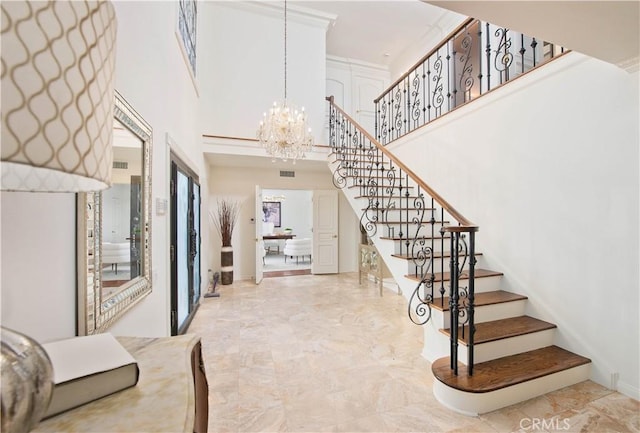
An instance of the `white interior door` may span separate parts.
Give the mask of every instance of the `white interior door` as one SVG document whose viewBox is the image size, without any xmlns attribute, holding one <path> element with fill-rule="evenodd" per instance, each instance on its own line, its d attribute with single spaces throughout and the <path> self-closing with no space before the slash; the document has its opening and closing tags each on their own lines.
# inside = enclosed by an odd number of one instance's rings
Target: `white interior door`
<svg viewBox="0 0 640 433">
<path fill-rule="evenodd" d="M 338 273 L 338 190 L 318 190 L 313 193 L 313 253 L 312 274 L 327 274 Z"/>
<path fill-rule="evenodd" d="M 255 202 L 255 283 L 259 285 L 263 278 L 263 267 L 264 245 L 262 230 L 263 229 L 262 218 L 263 213 L 262 208 L 262 188 L 258 185 L 256 185 Z"/>
</svg>

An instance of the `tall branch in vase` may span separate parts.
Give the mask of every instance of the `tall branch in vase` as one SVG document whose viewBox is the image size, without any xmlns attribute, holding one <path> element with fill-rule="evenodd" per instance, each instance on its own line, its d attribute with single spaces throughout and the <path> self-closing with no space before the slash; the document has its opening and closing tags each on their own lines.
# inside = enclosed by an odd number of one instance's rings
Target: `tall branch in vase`
<svg viewBox="0 0 640 433">
<path fill-rule="evenodd" d="M 231 246 L 231 241 L 234 228 L 236 224 L 241 206 L 240 202 L 224 199 L 220 200 L 217 200 L 217 209 L 215 214 L 211 214 L 211 219 L 221 238 L 222 242 L 222 246 Z"/>
<path fill-rule="evenodd" d="M 221 284 L 225 285 L 233 283 L 233 250 L 231 244 L 233 231 L 239 216 L 241 205 L 239 201 L 227 199 L 219 199 L 217 202 L 217 209 L 215 213 L 209 213 L 213 224 L 217 230 L 222 240 L 221 257 Z"/>
</svg>

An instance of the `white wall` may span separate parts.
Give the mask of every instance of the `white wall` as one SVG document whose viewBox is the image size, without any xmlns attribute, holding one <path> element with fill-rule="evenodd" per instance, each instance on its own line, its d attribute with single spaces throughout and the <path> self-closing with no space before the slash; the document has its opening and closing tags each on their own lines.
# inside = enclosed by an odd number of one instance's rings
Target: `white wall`
<svg viewBox="0 0 640 433">
<path fill-rule="evenodd" d="M 558 325 L 556 344 L 593 359 L 592 379 L 609 387 L 611 373 L 619 373 L 618 390 L 636 398 L 640 398 L 639 307 L 639 147 L 638 72 L 631 76 L 617 67 L 572 53 L 433 122 L 410 136 L 389 146 L 403 161 L 464 215 L 479 225 L 478 247 L 489 267 L 504 272 L 503 288 L 529 296 L 528 313 Z"/>
<path fill-rule="evenodd" d="M 233 234 L 232 243 L 234 250 L 234 279 L 255 279 L 255 186 L 259 185 L 264 189 L 333 189 L 330 172 L 307 171 L 295 169 L 296 178 L 284 178 L 279 176 L 279 170 L 269 166 L 270 162 L 267 158 L 265 167 L 229 167 L 211 166 L 209 180 L 210 203 L 214 203 L 217 197 L 233 198 L 242 201 L 242 206 L 238 222 Z M 357 272 L 357 263 L 358 221 L 345 198 L 340 193 L 339 212 L 339 272 Z M 211 248 L 210 267 L 215 271 L 220 270 L 220 248 L 221 242 L 218 234 L 214 232 L 210 245 L 202 248 Z"/>
<path fill-rule="evenodd" d="M 170 334 L 170 284 L 169 237 L 170 213 L 160 216 L 155 213 L 155 202 L 157 198 L 169 200 L 169 148 L 177 153 L 200 178 L 205 209 L 208 195 L 206 189 L 206 172 L 201 147 L 201 135 L 197 87 L 203 74 L 200 68 L 201 58 L 207 56 L 207 46 L 198 38 L 198 63 L 195 83 L 191 76 L 176 35 L 178 2 L 139 2 L 117 1 L 115 5 L 118 21 L 118 37 L 116 71 L 116 88 L 146 120 L 153 127 L 152 231 L 153 293 L 112 326 L 110 331 L 115 334 L 161 336 Z M 203 285 L 202 290 L 206 291 L 206 267 L 202 266 Z M 198 31 L 205 27 L 200 15 Z M 208 228 L 203 227 L 203 237 L 208 237 Z M 208 258 L 208 251 L 203 249 L 203 261 Z"/>
<path fill-rule="evenodd" d="M 76 195 L 68 193 L 60 194 L 4 192 L 0 194 L 1 210 L 1 297 L 2 325 L 24 333 L 41 342 L 51 341 L 75 335 L 76 325 L 75 299 L 76 295 L 76 245 L 75 207 Z"/>
<path fill-rule="evenodd" d="M 358 122 L 362 127 L 373 135 L 375 131 L 375 106 L 374 101 L 389 84 L 389 69 L 383 66 L 365 63 L 333 56 L 328 56 L 327 61 L 327 96 L 334 96 L 334 102 Z M 328 138 L 328 113 L 325 124 L 326 134 Z"/>
<path fill-rule="evenodd" d="M 167 133 L 172 137 L 177 152 L 185 157 L 200 176 L 203 187 L 204 209 L 207 205 L 206 176 L 202 155 L 197 93 L 175 36 L 177 2 L 139 2 L 115 1 L 115 7 L 118 21 L 115 87 L 153 128 L 152 181 L 153 220 L 152 259 L 153 292 L 112 327 L 109 332 L 119 335 L 164 336 L 169 334 L 170 297 L 169 292 L 169 215 L 159 216 L 155 214 L 155 198 L 168 199 L 168 156 Z M 2 193 L 2 324 L 24 332 L 42 341 L 75 336 L 76 271 L 75 194 L 42 194 Z M 203 264 L 208 260 L 208 251 L 203 248 Z M 206 56 L 206 46 L 198 50 L 202 56 Z M 202 289 L 207 290 L 205 277 Z"/>
<path fill-rule="evenodd" d="M 200 2 L 199 11 L 208 24 L 201 27 L 201 39 L 207 46 L 206 55 L 201 56 L 202 74 L 209 78 L 202 82 L 202 129 L 207 134 L 254 139 L 259 121 L 274 102 L 284 98 L 284 24 L 283 11 L 272 6 L 248 3 L 220 2 Z M 288 100 L 305 109 L 309 116 L 309 123 L 317 143 L 321 143 L 325 108 L 325 45 L 327 21 L 302 19 L 291 8 L 288 12 L 287 47 L 288 76 L 287 80 Z"/>
<path fill-rule="evenodd" d="M 468 18 L 464 15 L 444 9 L 440 9 L 441 13 L 437 20 L 420 39 L 405 48 L 400 54 L 393 58 L 393 61 L 389 68 L 391 73 L 391 82 L 395 81 L 412 67 L 425 55 L 437 45 L 443 41 L 457 26 Z"/>
<path fill-rule="evenodd" d="M 281 227 L 274 230 L 281 231 L 288 227 L 292 229 L 297 238 L 311 238 L 313 225 L 313 192 L 310 190 L 305 190 L 263 189 L 263 201 L 267 201 L 267 197 L 284 196 L 285 200 L 274 200 L 281 202 Z"/>
</svg>

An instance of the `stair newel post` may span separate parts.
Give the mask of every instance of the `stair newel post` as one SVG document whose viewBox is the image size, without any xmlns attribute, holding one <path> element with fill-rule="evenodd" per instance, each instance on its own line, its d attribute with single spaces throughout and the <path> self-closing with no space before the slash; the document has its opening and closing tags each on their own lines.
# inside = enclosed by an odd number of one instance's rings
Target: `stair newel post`
<svg viewBox="0 0 640 433">
<path fill-rule="evenodd" d="M 473 375 L 474 361 L 474 342 L 475 326 L 474 322 L 475 282 L 475 266 L 476 262 L 475 255 L 475 234 L 476 228 L 469 231 L 469 269 L 468 306 L 468 324 L 469 328 L 468 337 L 468 375 Z"/>
<path fill-rule="evenodd" d="M 444 256 L 445 246 L 444 215 L 444 210 L 442 207 L 440 210 L 440 222 L 441 226 L 440 233 L 440 249 L 442 257 L 440 261 L 440 271 L 441 275 L 444 275 L 445 264 Z M 445 287 L 444 278 L 440 278 L 440 291 L 441 307 L 444 307 L 444 296 L 446 291 Z M 432 204 L 434 215 L 437 211 L 435 208 L 434 202 L 432 198 Z"/>
<path fill-rule="evenodd" d="M 451 368 L 456 376 L 458 373 L 458 337 L 459 315 L 458 268 L 458 259 L 459 233 L 451 232 L 450 253 L 451 257 L 450 264 L 450 295 L 449 299 L 450 315 L 450 350 Z"/>
</svg>

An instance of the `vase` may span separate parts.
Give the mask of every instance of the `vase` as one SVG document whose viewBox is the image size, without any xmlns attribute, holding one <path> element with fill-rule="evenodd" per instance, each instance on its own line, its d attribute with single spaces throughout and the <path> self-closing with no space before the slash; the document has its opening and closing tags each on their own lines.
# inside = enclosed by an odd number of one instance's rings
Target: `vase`
<svg viewBox="0 0 640 433">
<path fill-rule="evenodd" d="M 2 417 L 1 424 L 1 432 L 25 433 L 35 427 L 47 410 L 53 389 L 53 371 L 50 359 L 44 349 L 34 340 L 15 331 L 1 327 L 1 377 L 2 381 L 1 398 Z"/>
<path fill-rule="evenodd" d="M 233 283 L 233 250 L 231 246 L 222 246 L 221 251 L 221 285 L 228 285 Z"/>
</svg>

